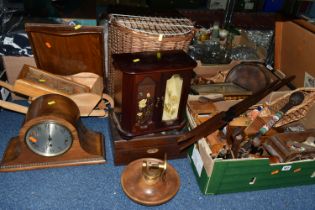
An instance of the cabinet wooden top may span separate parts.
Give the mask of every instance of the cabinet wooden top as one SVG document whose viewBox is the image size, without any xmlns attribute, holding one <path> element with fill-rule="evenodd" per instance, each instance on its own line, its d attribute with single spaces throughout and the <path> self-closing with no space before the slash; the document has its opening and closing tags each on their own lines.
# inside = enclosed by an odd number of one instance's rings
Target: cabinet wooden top
<svg viewBox="0 0 315 210">
<path fill-rule="evenodd" d="M 177 70 L 176 71 L 192 69 L 198 64 L 183 51 L 179 50 L 171 50 L 169 51 L 142 52 L 137 53 L 133 53 L 113 54 L 112 57 L 116 68 L 128 74 L 137 74 L 155 72 L 164 72 Z"/>
</svg>

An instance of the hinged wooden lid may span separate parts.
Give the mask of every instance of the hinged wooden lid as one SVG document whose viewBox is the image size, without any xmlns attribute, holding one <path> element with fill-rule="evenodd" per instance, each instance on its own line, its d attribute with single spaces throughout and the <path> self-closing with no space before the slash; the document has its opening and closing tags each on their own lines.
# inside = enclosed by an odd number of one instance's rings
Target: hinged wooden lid
<svg viewBox="0 0 315 210">
<path fill-rule="evenodd" d="M 131 53 L 113 54 L 112 56 L 114 63 L 115 67 L 127 74 L 133 74 L 154 72 L 159 71 L 163 72 L 165 71 L 180 70 L 184 70 L 193 69 L 197 64 L 191 57 L 181 50 L 170 50 L 168 51 L 145 52 Z"/>
<path fill-rule="evenodd" d="M 105 66 L 104 59 L 104 44 L 103 27 L 97 26 L 74 26 L 54 24 L 41 24 L 27 23 L 25 25 L 25 29 L 28 35 L 31 44 L 37 67 L 55 74 L 64 75 L 69 75 L 84 72 L 91 72 L 97 74 L 102 77 L 104 77 Z"/>
</svg>

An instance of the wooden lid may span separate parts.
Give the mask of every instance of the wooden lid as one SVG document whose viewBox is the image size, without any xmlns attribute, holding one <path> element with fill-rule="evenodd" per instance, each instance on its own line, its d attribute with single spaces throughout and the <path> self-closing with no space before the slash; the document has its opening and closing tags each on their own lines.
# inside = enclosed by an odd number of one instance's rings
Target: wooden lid
<svg viewBox="0 0 315 210">
<path fill-rule="evenodd" d="M 25 25 L 25 29 L 28 34 L 37 66 L 39 68 L 55 74 L 64 75 L 70 75 L 82 72 L 91 72 L 97 74 L 102 77 L 104 77 L 104 71 L 105 67 L 104 60 L 104 44 L 103 27 L 97 26 L 74 26 L 54 24 L 41 24 L 27 23 Z"/>
<path fill-rule="evenodd" d="M 197 64 L 191 57 L 181 50 L 172 50 L 168 51 L 160 51 L 131 53 L 115 54 L 112 55 L 114 62 L 115 67 L 125 73 L 129 74 L 146 73 L 158 71 L 182 70 L 193 69 Z"/>
<path fill-rule="evenodd" d="M 314 70 L 315 62 L 314 56 L 315 50 L 315 25 L 304 20 L 300 19 L 298 20 L 277 22 L 275 28 L 275 69 L 279 70 L 289 76 L 294 74 L 297 78 L 291 83 L 297 87 L 304 87 L 304 81 L 306 86 L 314 80 L 311 78 L 315 76 L 315 68 Z M 311 80 L 309 82 L 308 78 Z"/>
</svg>

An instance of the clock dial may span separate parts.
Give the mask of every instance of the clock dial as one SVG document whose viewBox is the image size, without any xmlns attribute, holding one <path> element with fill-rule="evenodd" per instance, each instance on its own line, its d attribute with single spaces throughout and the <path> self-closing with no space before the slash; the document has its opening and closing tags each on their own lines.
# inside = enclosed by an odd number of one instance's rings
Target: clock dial
<svg viewBox="0 0 315 210">
<path fill-rule="evenodd" d="M 26 143 L 31 150 L 39 155 L 46 156 L 50 157 L 59 155 L 64 153 L 71 147 L 72 143 L 72 136 L 70 131 L 64 126 L 52 121 L 46 121 L 48 122 L 43 122 L 35 125 L 30 128 L 26 133 L 25 138 Z"/>
</svg>

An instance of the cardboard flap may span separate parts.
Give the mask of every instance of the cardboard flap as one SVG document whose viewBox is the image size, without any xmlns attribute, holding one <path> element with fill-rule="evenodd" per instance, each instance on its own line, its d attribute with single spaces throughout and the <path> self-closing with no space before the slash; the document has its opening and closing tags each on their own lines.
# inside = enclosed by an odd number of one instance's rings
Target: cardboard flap
<svg viewBox="0 0 315 210">
<path fill-rule="evenodd" d="M 64 75 L 70 75 L 83 72 L 92 72 L 104 78 L 104 70 L 105 66 L 104 59 L 104 43 L 103 28 L 98 26 L 74 26 L 54 24 L 40 24 L 28 23 L 24 26 L 30 40 L 37 67 L 55 74 Z"/>
</svg>

